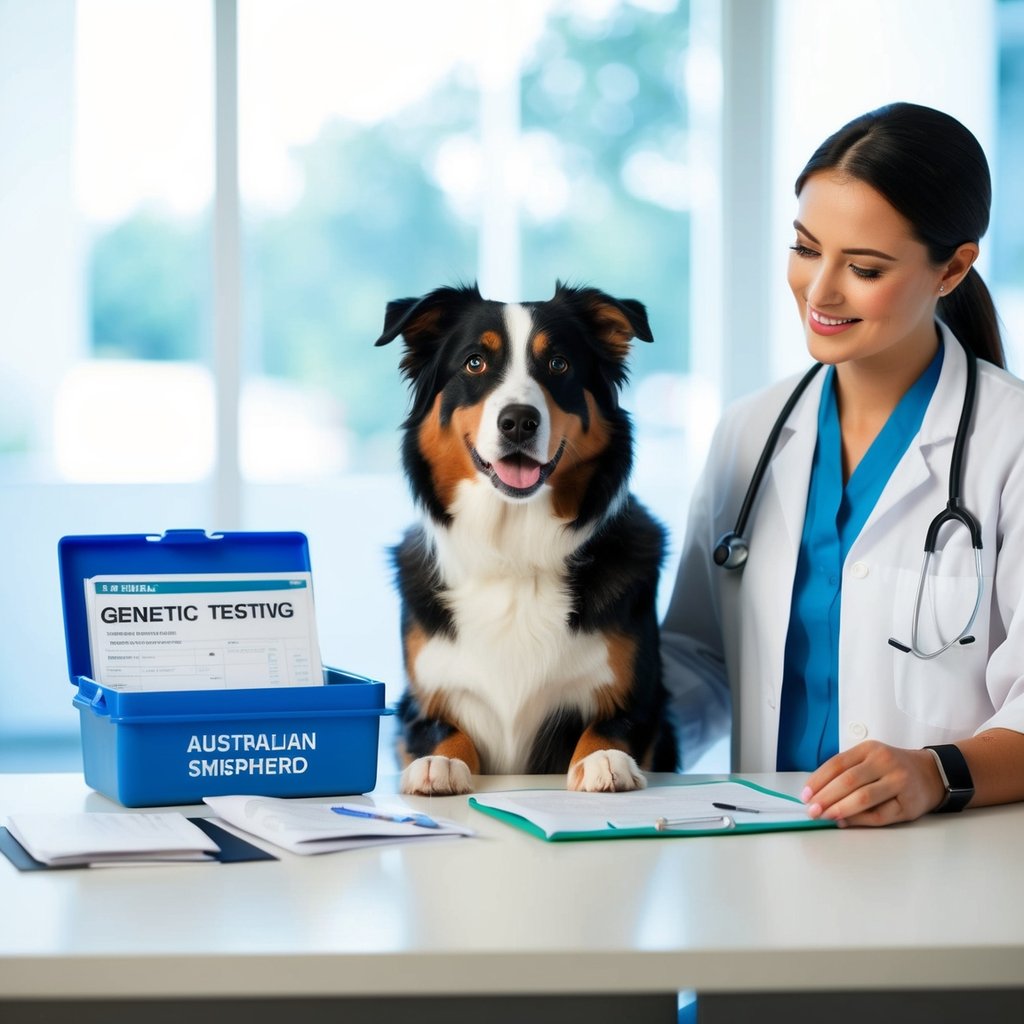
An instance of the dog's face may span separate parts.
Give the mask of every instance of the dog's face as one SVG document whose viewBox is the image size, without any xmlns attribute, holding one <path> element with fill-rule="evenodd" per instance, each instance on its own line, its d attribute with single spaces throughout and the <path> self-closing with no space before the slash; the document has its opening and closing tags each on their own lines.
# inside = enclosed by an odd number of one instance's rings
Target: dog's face
<svg viewBox="0 0 1024 1024">
<path fill-rule="evenodd" d="M 412 409 L 405 425 L 404 461 L 417 496 L 437 519 L 445 520 L 463 483 L 488 487 L 501 500 L 518 505 L 549 493 L 557 516 L 576 521 L 586 514 L 587 499 L 599 467 L 612 474 L 617 489 L 626 481 L 631 460 L 631 438 L 628 417 L 619 408 L 618 391 L 626 377 L 625 364 L 632 338 L 652 339 L 643 305 L 632 300 L 617 300 L 595 289 L 558 286 L 552 300 L 509 305 L 483 299 L 475 288 L 441 288 L 421 298 L 389 303 L 380 346 L 401 335 L 407 347 L 401 368 L 413 387 Z"/>
</svg>

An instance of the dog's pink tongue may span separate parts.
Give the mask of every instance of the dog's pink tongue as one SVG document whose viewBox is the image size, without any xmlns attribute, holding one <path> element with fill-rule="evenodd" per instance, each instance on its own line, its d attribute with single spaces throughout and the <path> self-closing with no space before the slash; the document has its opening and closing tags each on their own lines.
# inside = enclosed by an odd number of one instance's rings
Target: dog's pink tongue
<svg viewBox="0 0 1024 1024">
<path fill-rule="evenodd" d="M 493 466 L 495 473 L 506 486 L 518 489 L 524 489 L 534 486 L 539 479 L 541 469 L 540 464 L 524 457 L 505 459 L 495 462 Z"/>
</svg>

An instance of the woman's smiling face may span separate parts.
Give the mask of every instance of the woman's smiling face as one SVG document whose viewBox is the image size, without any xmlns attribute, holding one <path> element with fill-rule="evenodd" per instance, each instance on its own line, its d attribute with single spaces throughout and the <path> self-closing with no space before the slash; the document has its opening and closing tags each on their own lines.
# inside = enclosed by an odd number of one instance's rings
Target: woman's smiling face
<svg viewBox="0 0 1024 1024">
<path fill-rule="evenodd" d="M 945 268 L 931 263 L 925 245 L 915 238 L 908 222 L 874 188 L 835 171 L 814 173 L 805 183 L 799 197 L 795 242 L 789 259 L 788 280 L 804 324 L 810 355 L 827 365 L 855 361 L 883 368 L 930 359 L 938 340 L 933 320 Z"/>
</svg>

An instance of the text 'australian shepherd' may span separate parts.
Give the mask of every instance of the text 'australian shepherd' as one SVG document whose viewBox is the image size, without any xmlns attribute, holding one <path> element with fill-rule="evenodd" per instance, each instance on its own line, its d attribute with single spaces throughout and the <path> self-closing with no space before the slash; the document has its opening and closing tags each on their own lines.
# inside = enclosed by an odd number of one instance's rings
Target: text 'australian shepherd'
<svg viewBox="0 0 1024 1024">
<path fill-rule="evenodd" d="M 451 794 L 471 791 L 473 773 L 567 773 L 567 788 L 594 792 L 643 788 L 644 770 L 671 771 L 677 766 L 674 736 L 665 716 L 656 613 L 657 580 L 665 546 L 664 530 L 627 490 L 632 461 L 631 423 L 618 401 L 632 339 L 652 340 L 644 305 L 634 300 L 617 300 L 593 288 L 559 285 L 550 301 L 505 304 L 483 299 L 476 287 L 440 288 L 425 296 L 389 302 L 379 346 L 404 338 L 403 373 L 412 387 L 411 411 L 404 425 L 403 463 L 423 521 L 409 531 L 394 553 L 402 607 L 402 632 L 408 685 L 399 705 L 405 766 L 401 784 L 403 793 Z"/>
</svg>

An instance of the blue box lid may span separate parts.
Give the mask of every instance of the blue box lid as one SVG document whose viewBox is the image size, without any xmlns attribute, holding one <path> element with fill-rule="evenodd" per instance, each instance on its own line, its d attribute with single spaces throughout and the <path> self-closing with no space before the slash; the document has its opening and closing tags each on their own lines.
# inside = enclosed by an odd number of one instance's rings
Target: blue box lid
<svg viewBox="0 0 1024 1024">
<path fill-rule="evenodd" d="M 155 573 L 311 572 L 307 537 L 299 532 L 230 532 L 211 534 L 199 529 L 172 529 L 160 535 L 138 534 L 66 536 L 58 542 L 58 557 L 70 682 L 76 684 L 80 676 L 92 677 L 92 671 L 84 581 L 96 575 Z"/>
</svg>

